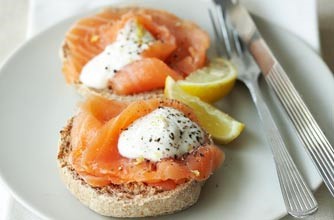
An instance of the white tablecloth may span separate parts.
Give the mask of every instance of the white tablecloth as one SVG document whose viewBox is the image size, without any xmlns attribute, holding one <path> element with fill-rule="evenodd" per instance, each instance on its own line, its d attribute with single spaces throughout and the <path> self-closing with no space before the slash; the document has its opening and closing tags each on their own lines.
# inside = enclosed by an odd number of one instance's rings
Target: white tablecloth
<svg viewBox="0 0 334 220">
<path fill-rule="evenodd" d="M 241 0 L 241 2 L 245 4 L 250 11 L 289 30 L 294 33 L 309 44 L 314 50 L 319 51 L 319 41 L 318 24 L 316 8 L 316 0 Z M 121 2 L 122 0 L 70 0 L 30 0 L 30 14 L 27 35 L 31 36 L 57 22 L 76 13 L 88 10 L 100 6 L 107 5 L 113 2 Z M 133 2 L 138 2 L 141 0 L 133 0 Z"/>
<path fill-rule="evenodd" d="M 242 2 L 254 13 L 290 30 L 310 45 L 315 51 L 319 51 L 319 47 L 318 26 L 316 10 L 316 0 L 274 0 L 270 1 L 264 0 L 243 0 Z M 8 0 L 0 0 L 0 8 L 3 6 L 10 8 L 11 7 L 17 10 L 24 10 L 28 11 L 29 17 L 27 25 L 27 36 L 31 37 L 35 34 L 62 19 L 70 16 L 78 12 L 84 11 L 92 8 L 121 0 L 66 0 L 30 0 L 29 5 L 23 0 L 14 1 Z M 22 220 L 38 219 L 38 218 L 12 199 L 6 189 L 0 185 L 0 219 L 13 220 Z M 320 202 L 320 206 L 319 213 L 305 219 L 322 219 L 320 220 L 334 219 L 334 213 L 331 209 L 333 204 L 326 190 L 322 187 L 322 192 L 317 198 Z M 8 14 L 3 20 L 0 14 L 0 19 L 4 25 L 4 28 L 10 28 L 16 20 Z M 290 217 L 285 217 L 284 220 L 294 219 Z M 0 40 L 5 36 L 0 34 Z M 14 34 L 14 40 L 19 41 Z M 21 35 L 26 28 L 22 28 Z M 3 45 L 1 48 L 6 48 Z M 326 201 L 321 202 L 322 199 Z M 15 16 L 15 14 L 10 15 Z"/>
</svg>

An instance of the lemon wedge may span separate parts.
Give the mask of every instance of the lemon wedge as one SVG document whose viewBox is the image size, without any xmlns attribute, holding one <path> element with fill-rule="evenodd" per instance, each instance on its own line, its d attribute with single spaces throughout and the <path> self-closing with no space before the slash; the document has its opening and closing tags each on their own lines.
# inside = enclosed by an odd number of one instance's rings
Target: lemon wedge
<svg viewBox="0 0 334 220">
<path fill-rule="evenodd" d="M 178 100 L 186 104 L 192 108 L 198 118 L 199 122 L 204 129 L 217 141 L 224 144 L 228 143 L 238 137 L 244 128 L 244 124 L 242 124 L 213 106 L 201 100 L 197 97 L 186 93 L 179 85 L 177 81 L 177 84 L 171 77 L 167 77 L 165 84 L 165 88 L 164 92 L 166 97 L 169 98 Z"/>
<path fill-rule="evenodd" d="M 229 93 L 233 87 L 235 83 L 237 76 L 237 71 L 235 67 L 228 61 L 222 58 L 216 58 L 212 60 L 208 66 L 197 70 L 191 74 L 183 80 L 178 81 L 179 86 L 185 91 L 189 94 L 193 95 L 198 97 L 204 101 L 209 102 L 214 102 L 220 99 Z"/>
</svg>

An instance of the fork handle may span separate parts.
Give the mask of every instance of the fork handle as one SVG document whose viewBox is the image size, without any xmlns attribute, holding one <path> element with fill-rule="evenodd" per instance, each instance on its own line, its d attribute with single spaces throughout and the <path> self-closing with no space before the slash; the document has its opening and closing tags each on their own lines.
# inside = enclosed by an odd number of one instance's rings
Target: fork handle
<svg viewBox="0 0 334 220">
<path fill-rule="evenodd" d="M 296 217 L 303 217 L 316 211 L 318 207 L 316 200 L 300 174 L 286 148 L 282 138 L 269 110 L 262 97 L 259 87 L 257 78 L 253 80 L 249 80 L 245 82 L 250 91 L 251 95 L 259 114 L 264 130 L 267 141 L 271 149 L 275 163 L 278 177 L 283 197 L 288 213 Z"/>
<path fill-rule="evenodd" d="M 289 116 L 290 120 L 294 126 L 298 135 L 310 157 L 313 161 L 330 193 L 334 198 L 334 149 L 319 126 L 306 105 L 290 80 L 286 73 L 278 62 L 276 62 L 265 76 L 265 78 L 268 83 L 273 89 L 284 107 Z"/>
</svg>

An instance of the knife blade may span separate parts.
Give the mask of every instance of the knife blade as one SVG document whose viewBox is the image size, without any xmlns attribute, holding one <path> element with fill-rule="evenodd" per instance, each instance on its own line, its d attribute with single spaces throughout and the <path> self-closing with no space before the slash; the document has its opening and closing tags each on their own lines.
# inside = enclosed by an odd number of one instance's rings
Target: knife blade
<svg viewBox="0 0 334 220">
<path fill-rule="evenodd" d="M 304 145 L 305 149 L 312 160 L 314 164 L 331 194 L 334 196 L 334 149 L 326 137 L 309 110 L 283 68 L 279 63 L 262 37 L 253 20 L 247 10 L 241 4 L 224 0 L 224 7 L 225 15 L 239 35 L 241 39 L 245 44 L 257 63 L 270 87 L 273 89 L 288 115 L 290 120 L 294 126 L 299 138 Z"/>
</svg>

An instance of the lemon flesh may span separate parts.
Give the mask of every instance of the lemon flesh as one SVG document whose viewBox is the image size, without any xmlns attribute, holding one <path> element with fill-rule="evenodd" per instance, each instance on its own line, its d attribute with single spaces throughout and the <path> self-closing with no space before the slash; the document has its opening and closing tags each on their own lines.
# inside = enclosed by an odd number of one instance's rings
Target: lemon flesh
<svg viewBox="0 0 334 220">
<path fill-rule="evenodd" d="M 165 88 L 164 93 L 167 98 L 175 99 L 180 101 L 191 107 L 194 111 L 198 119 L 201 126 L 218 142 L 223 144 L 228 143 L 238 137 L 244 128 L 244 124 L 242 124 L 213 106 L 201 100 L 197 97 L 186 93 L 171 77 L 167 77 L 165 84 Z"/>
<path fill-rule="evenodd" d="M 232 89 L 235 83 L 237 76 L 237 71 L 235 67 L 228 61 L 222 58 L 214 58 L 208 66 L 197 70 L 191 74 L 183 80 L 178 81 L 179 86 L 185 91 L 189 94 L 193 95 L 198 97 L 204 101 L 212 103 L 222 98 L 229 93 Z"/>
</svg>

